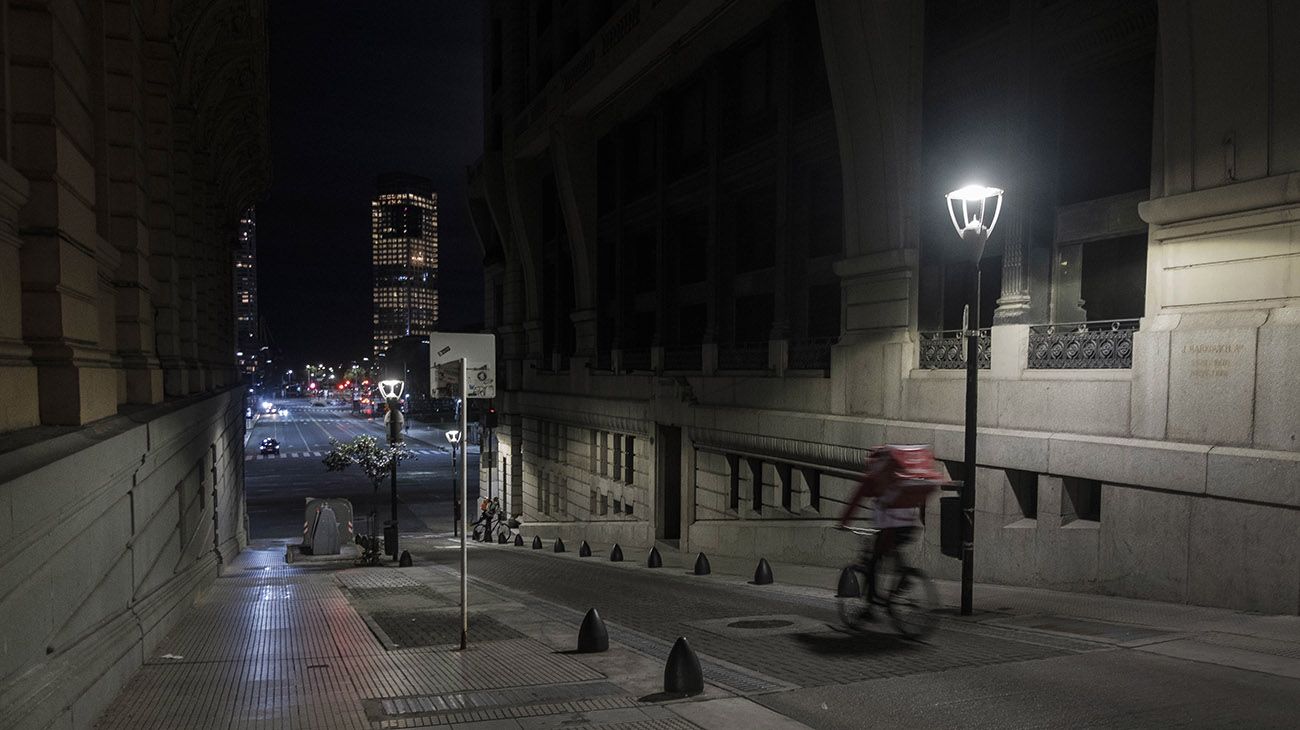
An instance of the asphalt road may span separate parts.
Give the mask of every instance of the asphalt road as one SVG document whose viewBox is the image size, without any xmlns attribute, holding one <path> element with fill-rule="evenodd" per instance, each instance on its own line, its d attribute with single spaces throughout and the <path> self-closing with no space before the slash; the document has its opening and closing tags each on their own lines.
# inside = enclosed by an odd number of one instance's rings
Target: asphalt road
<svg viewBox="0 0 1300 730">
<path fill-rule="evenodd" d="M 705 663 L 705 676 L 816 729 L 847 730 L 865 727 L 1006 728 L 1106 727 L 1295 727 L 1295 708 L 1300 706 L 1300 676 L 1283 676 L 1218 664 L 1213 654 L 1196 661 L 1148 653 L 1138 645 L 1099 640 L 1095 635 L 1025 631 L 1001 623 L 1014 617 L 1013 611 L 984 611 L 972 619 L 944 616 L 937 631 L 924 642 L 903 641 L 887 625 L 857 636 L 840 631 L 829 590 L 812 594 L 744 584 L 734 579 L 691 576 L 680 568 L 646 569 L 644 553 L 630 550 L 624 563 L 609 563 L 606 545 L 593 546 L 595 557 L 580 559 L 571 551 L 562 556 L 524 547 L 475 545 L 470 557 L 471 573 L 478 585 L 502 591 L 532 610 L 577 625 L 587 608 L 598 607 L 613 639 L 662 657 L 677 636 L 686 636 Z M 453 572 L 458 568 L 456 551 L 413 548 L 418 563 L 438 563 Z M 726 670 L 729 665 L 760 677 L 758 686 Z M 1157 642 L 1182 636 L 1176 632 L 1157 632 L 1143 641 Z M 1092 627 L 1133 630 L 1133 626 L 1093 623 Z"/>
<path fill-rule="evenodd" d="M 361 471 L 328 472 L 322 462 L 331 438 L 344 441 L 366 433 L 383 438 L 383 420 L 358 417 L 338 407 L 312 407 L 302 399 L 278 400 L 279 414 L 261 416 L 248 435 L 245 458 L 246 502 L 252 539 L 294 537 L 302 534 L 305 500 L 318 497 L 339 497 L 351 500 L 360 531 L 373 501 L 373 488 Z M 398 521 L 402 533 L 448 533 L 452 528 L 455 471 L 444 440 L 440 445 L 428 437 L 407 436 L 407 443 L 417 458 L 401 463 L 398 482 Z M 391 514 L 390 487 L 386 480 L 379 492 L 379 521 L 387 521 Z M 269 436 L 280 442 L 280 456 L 259 454 L 259 444 Z M 470 494 L 476 493 L 477 453 L 469 453 Z"/>
</svg>

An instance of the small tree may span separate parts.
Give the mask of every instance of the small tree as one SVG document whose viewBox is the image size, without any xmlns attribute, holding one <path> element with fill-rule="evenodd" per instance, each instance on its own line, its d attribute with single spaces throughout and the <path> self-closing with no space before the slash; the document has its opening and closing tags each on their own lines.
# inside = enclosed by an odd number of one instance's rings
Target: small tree
<svg viewBox="0 0 1300 730">
<path fill-rule="evenodd" d="M 373 493 L 370 514 L 370 534 L 367 538 L 357 537 L 357 541 L 362 547 L 361 564 L 376 565 L 382 560 L 382 553 L 376 531 L 378 491 L 383 481 L 390 476 L 395 465 L 403 461 L 416 458 L 401 442 L 395 445 L 384 445 L 374 436 L 362 435 L 346 442 L 330 439 L 331 450 L 322 461 L 328 471 L 344 471 L 350 466 L 358 466 L 372 483 Z"/>
</svg>

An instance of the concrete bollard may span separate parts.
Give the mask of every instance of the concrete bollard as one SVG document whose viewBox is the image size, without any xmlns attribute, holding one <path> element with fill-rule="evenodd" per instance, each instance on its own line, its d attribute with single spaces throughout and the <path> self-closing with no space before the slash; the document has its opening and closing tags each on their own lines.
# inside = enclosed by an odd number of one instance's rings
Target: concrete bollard
<svg viewBox="0 0 1300 730">
<path fill-rule="evenodd" d="M 647 568 L 662 568 L 662 559 L 657 547 L 652 547 L 647 560 Z"/>
<path fill-rule="evenodd" d="M 524 541 L 521 534 L 516 534 L 514 542 L 514 545 L 518 547 L 524 545 Z"/>
<path fill-rule="evenodd" d="M 557 537 L 554 544 L 553 549 L 554 553 L 564 553 L 566 550 L 565 546 L 561 538 Z"/>
<path fill-rule="evenodd" d="M 703 692 L 704 686 L 702 668 L 698 658 L 684 637 L 679 637 L 672 648 L 666 664 L 664 676 L 664 693 L 681 697 L 697 695 Z"/>
<path fill-rule="evenodd" d="M 704 553 L 700 553 L 697 558 L 694 568 L 694 574 L 698 576 L 707 575 L 711 574 L 711 567 L 708 558 Z"/>
<path fill-rule="evenodd" d="M 579 551 L 579 557 L 590 557 L 592 554 L 591 548 L 585 540 L 583 540 L 580 546 Z"/>
<path fill-rule="evenodd" d="M 613 547 L 610 553 L 610 562 L 619 562 L 623 561 L 623 554 L 620 546 L 616 543 Z"/>
<path fill-rule="evenodd" d="M 410 553 L 406 550 L 403 550 L 399 559 L 399 567 L 412 567 L 413 563 Z"/>
<path fill-rule="evenodd" d="M 836 597 L 849 598 L 861 597 L 861 589 L 857 576 L 857 572 L 852 566 L 847 566 L 841 570 L 836 593 Z"/>
<path fill-rule="evenodd" d="M 765 585 L 773 583 L 773 576 L 771 566 L 765 558 L 761 558 L 755 571 L 753 583 L 757 585 Z"/>
<path fill-rule="evenodd" d="M 595 608 L 590 608 L 581 625 L 578 636 L 577 649 L 578 653 L 594 653 L 607 651 L 609 647 L 608 633 L 602 619 Z"/>
<path fill-rule="evenodd" d="M 543 545 L 540 536 L 535 536 L 532 543 L 532 549 L 537 550 L 542 549 Z"/>
</svg>

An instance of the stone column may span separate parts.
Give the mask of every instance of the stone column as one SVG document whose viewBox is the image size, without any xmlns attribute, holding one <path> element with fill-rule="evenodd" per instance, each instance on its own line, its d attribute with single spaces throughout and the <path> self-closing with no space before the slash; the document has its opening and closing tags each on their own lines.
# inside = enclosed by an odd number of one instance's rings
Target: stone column
<svg viewBox="0 0 1300 730">
<path fill-rule="evenodd" d="M 1013 3 L 1013 47 L 1007 51 L 1013 68 L 1027 69 L 1026 73 L 1008 75 L 1008 105 L 1005 148 L 1013 178 L 1002 184 L 1007 190 L 996 236 L 1002 240 L 1001 290 L 994 313 L 981 313 L 981 325 L 1029 324 L 1030 300 L 1027 259 L 1031 244 L 1028 212 L 1034 204 L 1030 154 L 1032 147 L 1031 123 L 1032 119 L 1032 97 L 1035 87 L 1035 76 L 1032 72 L 1033 40 L 1032 8 L 1030 3 L 1019 0 Z"/>
<path fill-rule="evenodd" d="M 0 410 L 0 433 L 39 424 L 37 371 L 30 360 L 31 350 L 22 341 L 22 302 L 20 272 L 22 240 L 17 234 L 16 219 L 30 192 L 27 180 L 5 162 L 0 161 L 0 401 L 5 404 Z"/>
<path fill-rule="evenodd" d="M 116 413 L 117 400 L 116 378 L 101 342 L 100 259 L 109 259 L 97 229 L 95 203 L 97 196 L 93 159 L 86 156 L 95 150 L 94 130 L 84 111 L 93 107 L 86 88 L 73 83 L 91 73 L 74 39 L 85 21 L 71 5 L 10 7 L 10 73 L 15 167 L 30 183 L 30 198 L 18 216 L 21 256 L 23 335 L 37 365 L 41 423 L 56 425 L 78 425 Z"/>
</svg>

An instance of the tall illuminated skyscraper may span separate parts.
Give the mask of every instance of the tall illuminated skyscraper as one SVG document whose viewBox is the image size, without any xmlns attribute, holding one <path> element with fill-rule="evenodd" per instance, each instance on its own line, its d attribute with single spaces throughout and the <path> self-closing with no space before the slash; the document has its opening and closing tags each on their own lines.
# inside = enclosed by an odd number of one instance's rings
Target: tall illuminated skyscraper
<svg viewBox="0 0 1300 730">
<path fill-rule="evenodd" d="M 256 359 L 261 344 L 259 334 L 257 276 L 256 233 L 256 217 L 254 207 L 249 207 L 241 217 L 238 224 L 233 277 L 235 304 L 236 353 L 241 371 L 252 374 L 256 368 Z"/>
<path fill-rule="evenodd" d="M 438 318 L 437 270 L 438 264 L 437 197 L 429 179 L 402 173 L 391 173 L 378 176 L 376 196 L 372 202 L 373 351 L 377 355 L 385 350 L 392 339 L 410 334 L 428 334 L 436 329 Z"/>
</svg>

